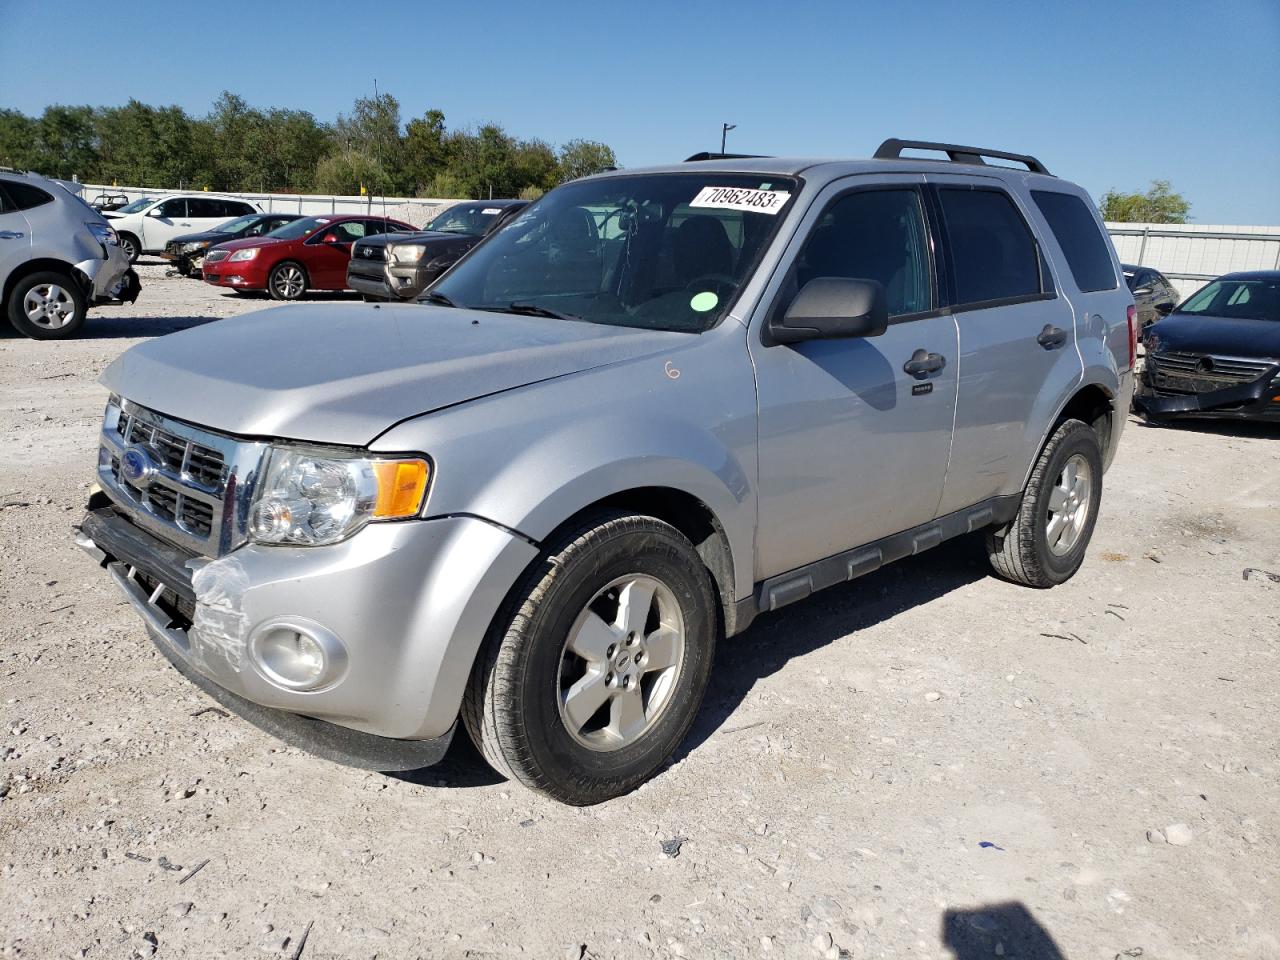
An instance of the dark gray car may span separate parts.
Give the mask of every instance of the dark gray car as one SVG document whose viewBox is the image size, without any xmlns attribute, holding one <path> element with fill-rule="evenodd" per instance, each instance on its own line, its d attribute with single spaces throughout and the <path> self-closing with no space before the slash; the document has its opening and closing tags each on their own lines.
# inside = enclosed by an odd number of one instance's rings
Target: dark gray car
<svg viewBox="0 0 1280 960">
<path fill-rule="evenodd" d="M 361 293 L 368 299 L 385 300 L 412 300 L 482 240 L 508 222 L 528 204 L 522 200 L 491 200 L 458 203 L 434 218 L 418 233 L 381 234 L 358 241 L 353 247 L 348 270 L 348 287 Z"/>
<path fill-rule="evenodd" d="M 272 732 L 335 760 L 379 770 L 417 768 L 439 760 L 460 724 L 499 772 L 565 803 L 594 803 L 630 790 L 660 769 L 690 730 L 713 670 L 717 640 L 743 632 L 755 618 L 965 533 L 982 532 L 996 574 L 1040 589 L 1067 581 L 1083 563 L 1132 394 L 1136 314 L 1114 253 L 1087 194 L 1027 155 L 889 140 L 868 160 L 726 158 L 588 177 L 553 189 L 437 280 L 423 304 L 337 304 L 287 308 L 218 322 L 136 345 L 109 366 L 97 482 L 78 540 L 108 571 L 172 664 L 221 703 Z M 905 159 L 904 148 L 940 150 L 948 160 Z"/>
</svg>

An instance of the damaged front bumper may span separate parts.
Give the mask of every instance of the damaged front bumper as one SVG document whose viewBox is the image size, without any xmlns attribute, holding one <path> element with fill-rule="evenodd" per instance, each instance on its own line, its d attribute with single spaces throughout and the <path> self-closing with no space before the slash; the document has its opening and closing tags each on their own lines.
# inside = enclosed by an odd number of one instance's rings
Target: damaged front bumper
<svg viewBox="0 0 1280 960">
<path fill-rule="evenodd" d="M 265 731 L 324 758 L 365 769 L 414 769 L 438 762 L 449 745 L 473 658 L 507 589 L 535 553 L 532 544 L 474 517 L 373 525 L 342 544 L 319 548 L 260 547 L 250 543 L 217 560 L 200 559 L 140 528 L 104 496 L 98 494 L 77 530 L 77 542 L 107 570 L 168 660 L 214 699 Z M 318 690 L 290 689 L 276 682 L 255 656 L 257 635 L 284 618 L 319 625 L 343 645 L 342 671 Z"/>
<path fill-rule="evenodd" d="M 1150 366 L 1145 370 L 1133 401 L 1138 410 L 1154 420 L 1179 418 L 1280 420 L 1280 363 L 1269 366 L 1262 374 L 1252 381 L 1200 392 L 1186 392 L 1161 389 L 1151 383 Z"/>
</svg>

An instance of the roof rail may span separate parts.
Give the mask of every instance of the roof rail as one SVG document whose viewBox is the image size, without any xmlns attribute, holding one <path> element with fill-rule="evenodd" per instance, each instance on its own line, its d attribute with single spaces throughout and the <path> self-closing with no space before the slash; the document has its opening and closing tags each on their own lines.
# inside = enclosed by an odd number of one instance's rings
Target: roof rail
<svg viewBox="0 0 1280 960">
<path fill-rule="evenodd" d="M 874 159 L 899 159 L 904 149 L 932 150 L 946 153 L 951 162 L 976 165 L 986 165 L 983 157 L 1006 160 L 1023 164 L 1032 172 L 1047 175 L 1051 175 L 1045 166 L 1033 156 L 991 149 L 927 141 L 903 140 L 895 138 L 889 138 L 884 141 L 874 154 Z"/>
<path fill-rule="evenodd" d="M 685 162 L 693 162 L 713 160 L 740 159 L 767 158 L 764 155 L 734 154 L 727 153 L 704 152 L 696 153 L 686 158 Z"/>
</svg>

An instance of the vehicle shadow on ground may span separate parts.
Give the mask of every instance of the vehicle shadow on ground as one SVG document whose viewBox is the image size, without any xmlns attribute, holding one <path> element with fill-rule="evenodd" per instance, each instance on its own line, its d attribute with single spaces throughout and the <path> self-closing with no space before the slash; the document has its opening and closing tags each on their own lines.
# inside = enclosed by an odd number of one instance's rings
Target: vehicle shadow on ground
<svg viewBox="0 0 1280 960">
<path fill-rule="evenodd" d="M 941 939 L 958 960 L 986 960 L 997 955 L 1040 960 L 1065 960 L 1065 956 L 1050 934 L 1033 916 L 1024 903 L 1012 901 L 965 909 L 948 909 L 942 914 Z M 1140 955 L 1141 951 L 1128 951 L 1133 955 Z"/>
<path fill-rule="evenodd" d="M 76 339 L 85 340 L 138 339 L 156 337 L 197 327 L 223 318 L 209 315 L 196 315 L 172 317 L 122 317 L 92 316 Z"/>
<path fill-rule="evenodd" d="M 957 538 L 917 556 L 900 561 L 850 583 L 836 586 L 777 612 L 761 615 L 746 632 L 720 643 L 711 678 L 700 712 L 688 736 L 672 758 L 672 763 L 678 762 L 723 728 L 752 688 L 761 680 L 783 669 L 789 662 L 840 639 L 890 619 L 906 611 L 934 601 L 959 588 L 992 575 L 981 534 Z"/>
<path fill-rule="evenodd" d="M 933 601 L 954 590 L 991 575 L 981 535 L 957 538 L 919 556 L 903 560 L 851 583 L 832 588 L 774 614 L 762 615 L 747 632 L 720 643 L 707 693 L 692 730 L 670 760 L 674 765 L 723 728 L 756 682 L 779 671 L 792 661 L 836 640 L 889 619 L 905 611 Z M 434 767 L 387 774 L 407 782 L 434 787 L 472 787 L 492 785 L 503 780 L 486 765 L 460 723 L 445 759 Z"/>
<path fill-rule="evenodd" d="M 1280 439 L 1280 422 L 1272 422 L 1241 420 L 1173 420 L 1152 424 L 1146 424 L 1135 418 L 1130 423 L 1138 429 L 1150 429 L 1184 431 L 1243 438 Z"/>
</svg>

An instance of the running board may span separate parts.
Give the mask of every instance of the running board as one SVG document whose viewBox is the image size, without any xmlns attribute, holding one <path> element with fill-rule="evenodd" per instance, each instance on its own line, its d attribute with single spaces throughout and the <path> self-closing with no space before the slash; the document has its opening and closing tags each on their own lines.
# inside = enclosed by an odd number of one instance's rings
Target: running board
<svg viewBox="0 0 1280 960">
<path fill-rule="evenodd" d="M 770 578 L 757 585 L 754 603 L 757 612 L 772 611 L 805 598 L 824 588 L 859 578 L 893 561 L 928 550 L 952 538 L 993 526 L 1006 524 L 1016 516 L 1021 502 L 1021 495 L 993 498 L 976 505 L 935 519 L 930 522 Z"/>
</svg>

